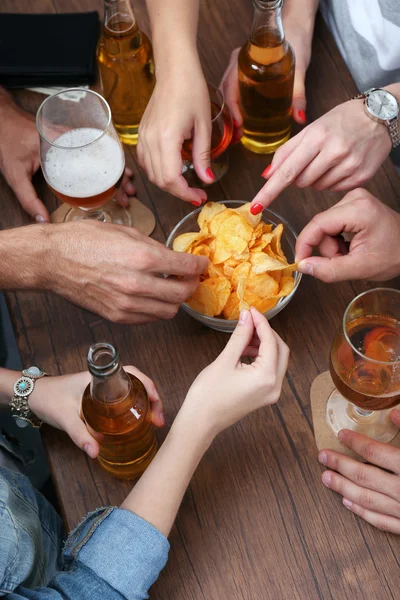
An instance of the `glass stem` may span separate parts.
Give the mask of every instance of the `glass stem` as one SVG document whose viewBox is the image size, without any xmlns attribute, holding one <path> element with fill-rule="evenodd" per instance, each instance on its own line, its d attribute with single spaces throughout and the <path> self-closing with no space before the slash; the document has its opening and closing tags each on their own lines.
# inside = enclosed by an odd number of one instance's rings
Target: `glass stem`
<svg viewBox="0 0 400 600">
<path fill-rule="evenodd" d="M 373 413 L 373 411 L 363 410 L 356 406 L 354 406 L 355 411 L 359 416 L 364 417 L 368 417 L 372 415 Z"/>
<path fill-rule="evenodd" d="M 86 211 L 88 210 L 85 211 L 86 215 L 86 218 L 94 220 L 97 220 L 101 222 L 106 222 L 106 216 L 103 210 L 103 206 L 102 208 Z"/>
</svg>

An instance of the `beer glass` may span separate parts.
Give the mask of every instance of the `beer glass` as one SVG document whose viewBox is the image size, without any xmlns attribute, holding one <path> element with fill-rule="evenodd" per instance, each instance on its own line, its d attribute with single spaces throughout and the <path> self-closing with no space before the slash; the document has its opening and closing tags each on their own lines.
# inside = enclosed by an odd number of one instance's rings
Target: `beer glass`
<svg viewBox="0 0 400 600">
<path fill-rule="evenodd" d="M 40 138 L 40 156 L 42 170 L 47 183 L 56 196 L 71 207 L 63 221 L 71 221 L 83 219 L 92 219 L 127 225 L 131 225 L 129 212 L 112 201 L 116 190 L 122 179 L 125 166 L 125 159 L 123 149 L 112 122 L 110 107 L 103 97 L 94 91 L 71 88 L 48 97 L 41 105 L 37 113 L 36 123 Z"/>
<path fill-rule="evenodd" d="M 211 168 L 218 182 L 226 172 L 229 166 L 229 161 L 228 156 L 225 151 L 231 143 L 233 131 L 232 117 L 228 106 L 225 102 L 224 97 L 222 92 L 212 84 L 207 82 L 210 97 L 212 129 L 211 132 L 211 141 L 210 150 Z M 191 138 L 184 141 L 182 149 L 183 167 L 183 175 L 191 187 L 203 187 L 206 185 L 203 181 L 199 179 L 194 169 L 192 158 L 192 150 L 193 140 Z"/>
<path fill-rule="evenodd" d="M 326 408 L 326 420 L 336 436 L 341 429 L 350 429 L 366 435 L 376 440 L 387 443 L 397 435 L 398 429 L 389 418 L 390 409 L 400 403 L 400 291 L 388 288 L 377 288 L 362 293 L 351 302 L 345 312 L 341 328 L 336 335 L 330 352 L 330 372 L 336 388 L 329 397 Z"/>
</svg>

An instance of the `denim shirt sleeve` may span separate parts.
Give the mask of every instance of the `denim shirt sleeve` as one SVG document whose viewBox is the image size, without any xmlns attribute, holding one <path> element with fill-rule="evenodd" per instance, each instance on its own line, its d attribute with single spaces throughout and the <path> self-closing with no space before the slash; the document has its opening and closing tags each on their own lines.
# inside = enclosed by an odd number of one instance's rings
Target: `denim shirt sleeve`
<svg viewBox="0 0 400 600">
<path fill-rule="evenodd" d="M 109 600 L 142 600 L 148 598 L 148 590 L 157 578 L 167 561 L 169 548 L 169 542 L 156 528 L 136 515 L 126 510 L 110 507 L 100 509 L 88 515 L 70 535 L 66 542 L 63 553 L 64 562 L 63 569 L 55 574 L 49 582 L 47 587 L 31 589 L 24 588 L 20 586 L 4 597 L 8 600 L 97 600 L 101 598 Z"/>
</svg>

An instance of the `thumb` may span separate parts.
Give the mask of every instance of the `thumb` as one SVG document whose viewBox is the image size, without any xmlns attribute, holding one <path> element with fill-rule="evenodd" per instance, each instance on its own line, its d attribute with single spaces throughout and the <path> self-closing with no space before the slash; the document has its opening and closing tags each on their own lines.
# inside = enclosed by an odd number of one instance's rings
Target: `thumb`
<svg viewBox="0 0 400 600">
<path fill-rule="evenodd" d="M 38 197 L 30 179 L 28 174 L 24 173 L 19 181 L 14 183 L 15 184 L 10 183 L 21 205 L 27 214 L 29 214 L 32 218 L 38 222 L 50 222 L 49 214 L 44 205 Z"/>
<path fill-rule="evenodd" d="M 302 125 L 306 124 L 307 120 L 306 115 L 306 103 L 305 80 L 305 72 L 296 69 L 295 74 L 294 84 L 292 105 L 293 113 L 293 117 L 296 122 Z"/>
<path fill-rule="evenodd" d="M 346 281 L 352 279 L 361 279 L 366 277 L 364 261 L 362 259 L 361 255 L 356 257 L 349 254 L 345 256 L 337 256 L 330 259 L 321 257 L 312 257 L 301 260 L 298 264 L 298 270 L 302 273 L 309 275 L 328 283 L 342 281 Z"/>
<path fill-rule="evenodd" d="M 235 367 L 239 361 L 251 340 L 254 332 L 254 325 L 252 316 L 249 310 L 242 310 L 240 314 L 239 321 L 232 335 L 225 348 L 222 352 L 220 356 L 222 358 L 232 366 Z"/>
<path fill-rule="evenodd" d="M 63 426 L 64 431 L 66 432 L 77 447 L 81 449 L 91 458 L 96 458 L 100 450 L 98 442 L 92 437 L 83 421 L 76 414 L 76 418 L 72 420 L 72 422 L 65 426 Z"/>
<path fill-rule="evenodd" d="M 211 129 L 212 125 L 209 116 L 196 122 L 195 127 L 193 141 L 192 152 L 193 164 L 196 172 L 200 179 L 206 183 L 212 183 L 216 179 L 211 169 L 210 162 Z"/>
<path fill-rule="evenodd" d="M 393 423 L 397 426 L 400 427 L 400 410 L 399 408 L 395 408 L 391 411 L 390 416 L 390 418 Z"/>
</svg>

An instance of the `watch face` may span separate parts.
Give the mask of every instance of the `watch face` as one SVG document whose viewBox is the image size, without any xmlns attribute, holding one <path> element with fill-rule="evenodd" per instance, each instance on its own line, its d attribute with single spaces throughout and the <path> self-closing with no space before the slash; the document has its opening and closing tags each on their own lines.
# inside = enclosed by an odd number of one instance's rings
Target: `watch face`
<svg viewBox="0 0 400 600">
<path fill-rule="evenodd" d="M 377 90 L 368 95 L 366 103 L 369 111 L 375 118 L 386 120 L 392 119 L 398 115 L 398 104 L 394 96 L 390 93 L 384 90 Z"/>
</svg>

